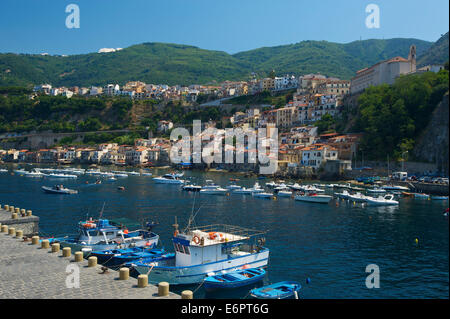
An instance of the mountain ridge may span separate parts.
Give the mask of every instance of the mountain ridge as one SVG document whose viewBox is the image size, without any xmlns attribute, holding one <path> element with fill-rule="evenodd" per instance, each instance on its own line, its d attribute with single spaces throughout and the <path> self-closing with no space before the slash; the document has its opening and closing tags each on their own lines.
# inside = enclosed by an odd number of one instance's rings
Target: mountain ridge
<svg viewBox="0 0 450 319">
<path fill-rule="evenodd" d="M 215 83 L 226 80 L 246 80 L 255 72 L 259 76 L 266 76 L 274 68 L 277 74 L 292 73 L 298 75 L 308 73 L 320 73 L 349 80 L 357 70 L 394 56 L 407 56 L 410 45 L 416 44 L 418 56 L 424 54 L 433 46 L 432 42 L 410 38 L 395 38 L 383 40 L 378 39 L 360 40 L 343 44 L 325 41 L 302 41 L 294 44 L 266 47 L 230 54 L 223 51 L 202 49 L 192 45 L 156 42 L 146 42 L 130 46 L 118 51 L 107 53 L 91 53 L 66 56 L 58 56 L 31 54 L 0 53 L 0 86 L 30 86 L 34 84 L 47 83 L 58 86 L 79 86 L 102 85 L 109 83 L 123 84 L 128 81 L 139 80 L 149 83 L 183 84 L 181 85 Z"/>
</svg>

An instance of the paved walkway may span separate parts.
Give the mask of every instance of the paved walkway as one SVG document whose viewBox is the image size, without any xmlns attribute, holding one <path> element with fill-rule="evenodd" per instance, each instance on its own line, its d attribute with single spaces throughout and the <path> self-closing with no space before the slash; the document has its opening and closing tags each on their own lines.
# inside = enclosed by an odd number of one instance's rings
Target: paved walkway
<svg viewBox="0 0 450 319">
<path fill-rule="evenodd" d="M 87 267 L 87 260 L 77 263 L 73 262 L 74 256 L 67 258 L 62 258 L 62 251 L 55 253 L 51 253 L 51 249 L 43 249 L 38 245 L 33 245 L 4 233 L 0 233 L 0 299 L 124 299 L 180 299 L 179 295 L 171 293 L 166 297 L 157 297 L 158 288 L 153 285 L 143 288 L 138 288 L 136 279 L 131 277 L 127 280 L 118 280 L 118 272 L 110 270 L 105 274 L 101 274 L 101 266 L 93 267 Z M 68 265 L 79 265 L 80 288 L 66 288 L 66 277 L 71 276 L 72 271 L 65 272 Z"/>
</svg>

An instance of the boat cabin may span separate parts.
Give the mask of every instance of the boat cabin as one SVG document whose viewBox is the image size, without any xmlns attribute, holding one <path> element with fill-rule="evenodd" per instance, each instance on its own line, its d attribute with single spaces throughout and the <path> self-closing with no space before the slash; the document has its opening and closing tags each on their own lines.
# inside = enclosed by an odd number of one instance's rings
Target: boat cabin
<svg viewBox="0 0 450 319">
<path fill-rule="evenodd" d="M 107 243 L 121 236 L 124 241 L 124 234 L 128 231 L 123 231 L 119 228 L 110 224 L 108 220 L 104 219 L 94 220 L 92 218 L 84 222 L 79 222 L 79 241 L 83 241 L 87 244 L 94 244 L 104 240 Z"/>
<path fill-rule="evenodd" d="M 175 230 L 175 235 L 173 241 L 176 257 L 175 258 L 177 267 L 181 267 L 213 263 L 252 254 L 260 251 L 264 249 L 261 245 L 266 241 L 260 236 L 265 233 L 235 226 L 223 225 L 211 225 L 209 226 L 198 227 L 183 233 L 178 233 Z M 252 238 L 255 239 L 254 244 L 248 243 Z"/>
</svg>

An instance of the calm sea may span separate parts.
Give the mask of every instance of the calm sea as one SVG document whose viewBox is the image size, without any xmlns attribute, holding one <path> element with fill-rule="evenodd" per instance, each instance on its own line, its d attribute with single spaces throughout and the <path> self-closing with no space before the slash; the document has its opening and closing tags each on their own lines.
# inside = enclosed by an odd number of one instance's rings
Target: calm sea
<svg viewBox="0 0 450 319">
<path fill-rule="evenodd" d="M 105 202 L 104 217 L 111 218 L 124 217 L 138 221 L 143 218 L 161 223 L 154 229 L 161 237 L 162 245 L 168 250 L 173 251 L 171 240 L 175 215 L 181 228 L 185 225 L 192 210 L 197 211 L 196 224 L 225 223 L 267 231 L 266 245 L 270 250 L 270 260 L 264 284 L 287 280 L 299 281 L 302 285 L 301 298 L 449 298 L 449 223 L 443 212 L 448 206 L 448 202 L 401 198 L 399 207 L 363 207 L 333 200 L 328 205 L 297 202 L 288 198 L 279 198 L 275 200 L 259 199 L 244 195 L 214 196 L 184 192 L 176 185 L 155 184 L 149 176 L 132 176 L 111 181 L 104 179 L 102 184 L 93 184 L 97 177 L 84 175 L 75 180 L 58 181 L 45 178 L 32 178 L 0 173 L 0 203 L 33 210 L 33 214 L 40 216 L 40 229 L 44 235 L 61 235 L 74 232 L 78 221 L 85 219 L 87 215 L 97 217 Z M 186 171 L 185 175 L 200 183 L 210 179 L 223 186 L 229 185 L 229 177 L 237 177 L 241 179 L 237 184 L 248 187 L 254 185 L 255 179 L 224 173 Z M 249 288 L 222 293 L 205 293 L 202 287 L 191 286 L 187 289 L 196 290 L 195 298 L 243 298 L 247 296 Z M 366 267 L 370 264 L 377 264 L 380 270 L 380 289 L 366 289 Z M 43 185 L 51 186 L 57 183 L 80 190 L 78 195 L 52 195 L 43 193 L 41 189 Z M 154 169 L 154 177 L 168 171 Z M 116 186 L 125 186 L 125 191 L 119 191 Z M 263 185 L 269 180 L 258 180 Z M 173 291 L 179 291 L 187 288 L 183 287 Z"/>
</svg>

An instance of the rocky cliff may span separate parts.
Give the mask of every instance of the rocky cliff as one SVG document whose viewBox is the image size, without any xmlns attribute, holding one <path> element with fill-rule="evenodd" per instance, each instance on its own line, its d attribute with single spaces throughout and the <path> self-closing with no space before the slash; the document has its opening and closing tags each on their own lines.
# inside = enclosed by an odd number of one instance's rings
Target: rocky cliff
<svg viewBox="0 0 450 319">
<path fill-rule="evenodd" d="M 434 111 L 431 120 L 423 134 L 419 138 L 413 152 L 413 154 L 417 159 L 432 163 L 436 163 L 437 169 L 443 172 L 447 175 L 449 174 L 449 94 L 447 92 L 442 101 Z"/>
</svg>

